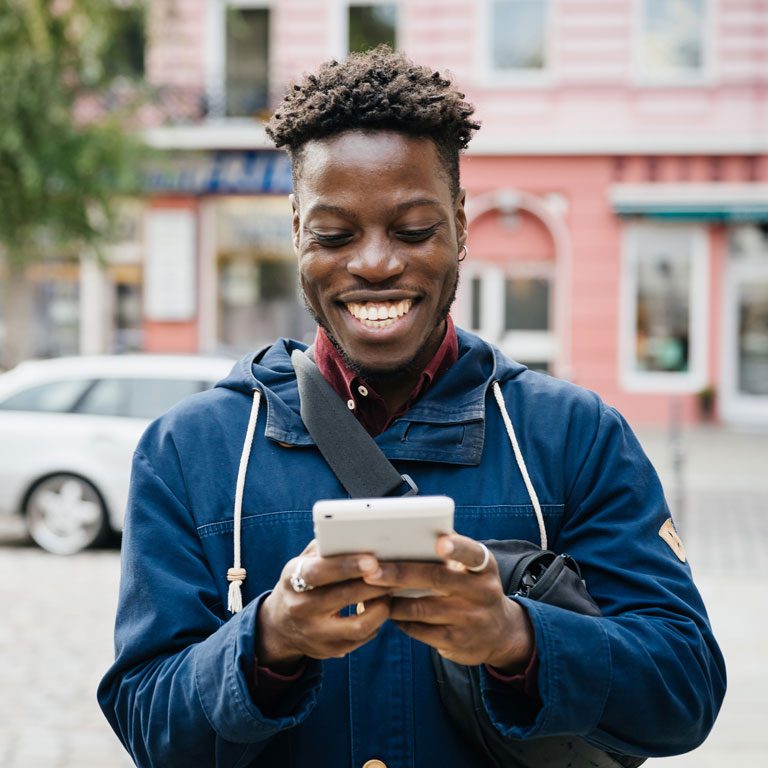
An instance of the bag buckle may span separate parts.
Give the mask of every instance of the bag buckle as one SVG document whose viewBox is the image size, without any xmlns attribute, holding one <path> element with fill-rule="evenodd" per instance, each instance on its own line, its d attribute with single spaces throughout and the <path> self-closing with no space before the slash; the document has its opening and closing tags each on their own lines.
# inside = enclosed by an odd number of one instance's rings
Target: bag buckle
<svg viewBox="0 0 768 768">
<path fill-rule="evenodd" d="M 404 497 L 418 495 L 419 491 L 418 487 L 412 479 L 408 474 L 401 474 L 401 477 L 404 483 L 408 486 L 408 490 L 400 496 Z"/>
</svg>

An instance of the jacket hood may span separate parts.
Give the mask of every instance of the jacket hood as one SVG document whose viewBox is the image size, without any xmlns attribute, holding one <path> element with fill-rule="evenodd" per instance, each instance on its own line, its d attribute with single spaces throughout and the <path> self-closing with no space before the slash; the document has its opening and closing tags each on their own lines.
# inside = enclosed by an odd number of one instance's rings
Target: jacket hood
<svg viewBox="0 0 768 768">
<path fill-rule="evenodd" d="M 504 382 L 519 375 L 526 367 L 507 358 L 494 346 L 457 327 L 460 365 L 454 365 L 405 413 L 404 420 L 428 423 L 483 421 L 485 412 L 485 400 L 488 389 L 494 381 Z M 291 339 L 280 338 L 275 343 L 246 356 L 236 363 L 229 375 L 216 385 L 251 396 L 257 388 L 266 399 L 267 415 L 265 434 L 268 438 L 293 445 L 314 445 L 313 441 L 300 417 L 300 402 L 294 369 L 290 357 L 294 350 L 307 350 L 307 345 Z"/>
</svg>

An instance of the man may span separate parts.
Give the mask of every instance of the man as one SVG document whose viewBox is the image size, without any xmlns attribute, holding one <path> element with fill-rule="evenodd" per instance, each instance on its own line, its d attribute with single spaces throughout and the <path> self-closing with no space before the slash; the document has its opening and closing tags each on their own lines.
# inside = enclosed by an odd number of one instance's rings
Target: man
<svg viewBox="0 0 768 768">
<path fill-rule="evenodd" d="M 269 123 L 270 136 L 291 153 L 294 173 L 293 237 L 306 304 L 319 324 L 314 355 L 321 372 L 400 471 L 412 475 L 422 492 L 446 494 L 456 500 L 456 533 L 439 539 L 435 549 L 445 564 L 383 563 L 366 554 L 320 558 L 311 539 L 313 501 L 346 495 L 302 424 L 291 352 L 304 346 L 287 339 L 243 360 L 215 390 L 189 399 L 149 427 L 136 452 L 125 535 L 115 663 L 102 681 L 98 698 L 111 724 L 139 766 L 484 766 L 478 746 L 450 721 L 439 697 L 429 651 L 480 669 L 484 706 L 497 729 L 515 739 L 568 733 L 612 752 L 651 756 L 686 751 L 703 741 L 715 718 L 724 690 L 724 667 L 654 472 L 623 419 L 591 392 L 525 369 L 473 335 L 455 330 L 449 314 L 467 241 L 464 190 L 459 187 L 458 156 L 473 134 L 472 108 L 444 77 L 385 49 L 325 65 L 291 90 Z M 538 540 L 543 532 L 552 548 L 574 556 L 605 616 L 598 618 L 503 594 L 495 559 L 486 560 L 481 538 Z M 399 587 L 435 587 L 438 597 L 392 598 Z M 502 412 L 508 413 L 522 449 L 517 462 Z"/>
</svg>

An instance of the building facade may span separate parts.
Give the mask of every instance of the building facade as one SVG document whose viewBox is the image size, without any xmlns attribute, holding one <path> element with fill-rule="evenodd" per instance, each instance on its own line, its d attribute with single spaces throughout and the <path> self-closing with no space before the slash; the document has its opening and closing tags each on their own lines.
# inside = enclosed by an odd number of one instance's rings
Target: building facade
<svg viewBox="0 0 768 768">
<path fill-rule="evenodd" d="M 290 169 L 286 156 L 270 147 L 261 125 L 288 82 L 325 60 L 380 40 L 392 42 L 417 61 L 452 72 L 483 124 L 462 161 L 462 181 L 468 193 L 469 249 L 454 315 L 458 324 L 482 334 L 520 361 L 596 390 L 635 424 L 663 424 L 673 411 L 687 421 L 709 418 L 751 426 L 768 425 L 768 0 L 404 0 L 392 3 L 350 3 L 343 0 L 160 0 L 149 4 L 145 75 L 157 98 L 144 116 L 148 141 L 169 157 L 150 179 L 152 194 L 144 204 L 126 205 L 124 239 L 115 246 L 107 271 L 83 260 L 77 273 L 80 351 L 106 351 L 135 347 L 151 351 L 245 352 L 282 334 L 311 340 L 313 324 L 301 305 L 290 241 Z"/>
</svg>

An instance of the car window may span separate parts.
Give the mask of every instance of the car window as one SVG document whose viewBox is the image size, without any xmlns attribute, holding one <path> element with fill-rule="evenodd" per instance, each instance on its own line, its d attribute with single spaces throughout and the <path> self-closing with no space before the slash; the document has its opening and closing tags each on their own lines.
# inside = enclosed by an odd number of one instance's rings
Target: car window
<svg viewBox="0 0 768 768">
<path fill-rule="evenodd" d="M 200 381 L 191 380 L 124 378 L 106 378 L 96 382 L 77 405 L 76 412 L 94 415 L 117 416 L 151 419 L 157 417 L 183 398 L 206 388 L 206 384 Z"/>
<path fill-rule="evenodd" d="M 128 415 L 133 417 L 154 418 L 160 415 L 185 397 L 205 389 L 205 385 L 201 381 L 164 379 L 135 379 L 130 382 L 129 410 Z"/>
<path fill-rule="evenodd" d="M 73 410 L 78 413 L 107 416 L 116 416 L 125 415 L 123 412 L 126 393 L 125 381 L 117 378 L 98 379 Z"/>
<path fill-rule="evenodd" d="M 0 409 L 7 410 L 43 412 L 56 412 L 63 413 L 70 412 L 83 394 L 94 381 L 90 379 L 74 379 L 70 380 L 59 380 L 33 386 L 11 395 L 0 402 Z"/>
</svg>

